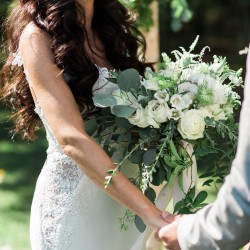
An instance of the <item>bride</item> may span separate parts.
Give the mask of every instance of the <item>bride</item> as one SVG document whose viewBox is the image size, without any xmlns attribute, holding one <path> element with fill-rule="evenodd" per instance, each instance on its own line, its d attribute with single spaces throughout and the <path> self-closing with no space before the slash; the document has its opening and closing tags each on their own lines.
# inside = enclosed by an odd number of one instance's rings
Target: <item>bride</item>
<svg viewBox="0 0 250 250">
<path fill-rule="evenodd" d="M 125 173 L 120 172 L 114 179 L 110 187 L 104 189 L 105 177 L 108 169 L 116 167 L 113 161 L 93 139 L 85 133 L 83 117 L 99 112 L 93 107 L 92 98 L 93 93 L 112 92 L 117 86 L 106 80 L 110 70 L 115 69 L 123 70 L 131 67 L 136 68 L 142 75 L 146 67 L 151 65 L 144 62 L 145 43 L 141 35 L 132 25 L 132 21 L 127 9 L 116 0 L 20 0 L 10 15 L 6 24 L 8 39 L 9 56 L 3 68 L 3 77 L 4 85 L 2 93 L 6 101 L 10 103 L 15 112 L 15 132 L 30 140 L 35 140 L 35 130 L 44 125 L 48 141 L 47 158 L 37 182 L 31 209 L 30 234 L 32 249 L 40 250 L 113 250 L 146 249 L 142 242 L 138 240 L 139 233 L 133 225 L 125 232 L 120 232 L 118 218 L 122 216 L 125 206 L 140 216 L 149 227 L 158 228 L 166 224 L 161 218 L 161 211 L 157 208 L 130 182 Z M 128 166 L 130 174 L 136 171 L 136 166 Z M 138 49 L 141 45 L 142 53 L 139 60 Z"/>
</svg>

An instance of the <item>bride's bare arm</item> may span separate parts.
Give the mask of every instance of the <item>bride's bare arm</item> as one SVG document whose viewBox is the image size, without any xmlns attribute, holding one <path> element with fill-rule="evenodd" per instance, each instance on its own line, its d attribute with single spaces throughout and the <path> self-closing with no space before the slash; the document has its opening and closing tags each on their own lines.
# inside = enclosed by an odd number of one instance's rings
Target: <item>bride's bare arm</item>
<svg viewBox="0 0 250 250">
<path fill-rule="evenodd" d="M 113 162 L 96 142 L 85 133 L 83 121 L 77 105 L 71 91 L 65 82 L 60 71 L 55 65 L 54 58 L 50 48 L 50 39 L 47 34 L 30 24 L 23 32 L 21 37 L 20 46 L 26 70 L 29 78 L 32 84 L 33 97 L 37 99 L 50 126 L 58 142 L 61 146 L 65 154 L 74 160 L 81 167 L 85 174 L 91 178 L 101 189 L 104 189 L 104 183 L 107 170 L 114 168 Z M 128 179 L 123 173 L 119 173 L 113 180 L 112 185 L 105 190 L 108 194 L 143 218 L 144 222 L 153 227 L 158 228 L 166 224 L 161 218 L 161 211 L 154 206 Z"/>
</svg>

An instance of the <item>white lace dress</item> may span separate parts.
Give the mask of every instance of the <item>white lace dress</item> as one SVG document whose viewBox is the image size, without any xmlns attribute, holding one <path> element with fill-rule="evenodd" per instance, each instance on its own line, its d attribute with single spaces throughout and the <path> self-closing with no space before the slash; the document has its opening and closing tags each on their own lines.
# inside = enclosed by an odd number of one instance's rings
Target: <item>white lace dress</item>
<svg viewBox="0 0 250 250">
<path fill-rule="evenodd" d="M 145 249 L 143 241 L 139 236 L 140 234 L 133 224 L 130 225 L 128 230 L 124 232 L 120 232 L 120 227 L 118 219 L 124 215 L 125 208 L 108 196 L 91 181 L 74 161 L 64 154 L 53 133 L 39 104 L 37 102 L 35 111 L 41 119 L 44 125 L 48 142 L 47 158 L 37 181 L 31 209 L 30 228 L 30 235 L 31 245 L 33 250 L 131 250 L 141 250 Z M 99 78 L 93 88 L 94 93 L 100 93 L 104 91 L 114 91 L 116 87 L 114 83 L 107 82 L 106 78 L 109 73 L 107 69 L 103 68 L 99 68 Z M 23 66 L 21 53 L 17 53 L 13 62 L 14 65 Z M 136 166 L 131 165 L 131 168 L 136 168 Z"/>
</svg>

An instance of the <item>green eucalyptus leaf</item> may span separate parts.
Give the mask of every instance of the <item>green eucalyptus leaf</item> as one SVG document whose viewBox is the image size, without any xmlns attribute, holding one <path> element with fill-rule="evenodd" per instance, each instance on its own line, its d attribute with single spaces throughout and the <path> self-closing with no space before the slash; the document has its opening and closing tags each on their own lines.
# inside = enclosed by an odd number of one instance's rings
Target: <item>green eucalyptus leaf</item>
<svg viewBox="0 0 250 250">
<path fill-rule="evenodd" d="M 140 76 L 138 71 L 134 69 L 128 69 L 124 71 L 123 71 L 118 75 L 117 79 L 117 83 L 119 87 L 122 91 L 129 92 L 136 92 L 138 91 L 141 84 L 140 83 Z"/>
<path fill-rule="evenodd" d="M 164 166 L 162 165 L 160 165 L 156 172 L 154 172 L 152 176 L 153 180 L 151 182 L 153 185 L 158 186 L 165 180 L 167 180 L 167 171 L 166 171 Z"/>
<path fill-rule="evenodd" d="M 108 81 L 113 83 L 117 84 L 117 78 L 106 78 Z"/>
<path fill-rule="evenodd" d="M 197 148 L 196 150 L 195 148 L 194 155 L 197 156 L 203 156 L 211 154 L 218 153 L 218 152 L 219 151 L 214 148 Z"/>
<path fill-rule="evenodd" d="M 153 203 L 154 203 L 156 198 L 156 194 L 154 190 L 155 189 L 153 189 L 149 187 L 145 190 L 144 195 Z"/>
<path fill-rule="evenodd" d="M 135 224 L 138 230 L 142 233 L 145 231 L 146 227 L 146 226 L 142 219 L 137 215 L 135 217 Z"/>
<path fill-rule="evenodd" d="M 136 110 L 135 108 L 129 106 L 121 105 L 117 105 L 112 108 L 112 113 L 118 117 L 127 117 L 133 114 Z"/>
<path fill-rule="evenodd" d="M 116 117 L 115 120 L 116 125 L 119 127 L 128 129 L 134 126 L 126 119 L 122 117 Z"/>
<path fill-rule="evenodd" d="M 144 150 L 135 150 L 132 154 L 129 159 L 131 163 L 137 164 L 141 164 L 143 161 L 143 156 L 145 152 Z"/>
<path fill-rule="evenodd" d="M 197 196 L 196 195 L 194 202 L 192 203 L 196 206 L 200 204 L 205 201 L 208 195 L 206 191 L 202 191 L 200 192 L 199 192 Z"/>
<path fill-rule="evenodd" d="M 146 150 L 146 151 L 143 156 L 143 163 L 147 166 L 149 166 L 154 163 L 155 160 L 157 155 L 156 153 L 156 149 L 150 149 Z"/>
<path fill-rule="evenodd" d="M 101 94 L 97 94 L 93 96 L 93 101 L 96 106 L 101 107 L 108 107 L 116 105 L 117 103 L 116 99 L 112 96 L 111 95 Z"/>
<path fill-rule="evenodd" d="M 84 126 L 86 133 L 90 136 L 92 136 L 96 131 L 98 127 L 97 121 L 94 119 L 90 119 L 84 122 Z"/>
<path fill-rule="evenodd" d="M 151 128 L 145 128 L 141 129 L 143 128 L 138 128 L 138 132 L 141 138 L 144 139 L 148 138 L 150 133 L 151 133 Z"/>
</svg>

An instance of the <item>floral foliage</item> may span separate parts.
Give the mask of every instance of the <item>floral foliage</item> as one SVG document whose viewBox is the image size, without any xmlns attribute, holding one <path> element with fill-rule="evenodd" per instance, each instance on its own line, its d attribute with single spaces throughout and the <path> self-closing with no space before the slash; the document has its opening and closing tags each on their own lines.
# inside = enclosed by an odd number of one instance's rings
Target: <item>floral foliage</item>
<svg viewBox="0 0 250 250">
<path fill-rule="evenodd" d="M 116 169 L 109 170 L 106 178 L 105 187 L 111 186 L 112 180 L 118 171 L 122 170 L 123 164 L 127 161 L 140 165 L 140 173 L 130 180 L 141 189 L 148 198 L 154 202 L 155 194 L 149 184 L 158 185 L 166 181 L 170 187 L 178 177 L 180 187 L 183 191 L 181 173 L 191 167 L 193 163 L 193 155 L 198 160 L 203 157 L 215 156 L 214 166 L 206 172 L 204 185 L 210 186 L 213 182 L 217 183 L 222 182 L 224 177 L 228 172 L 229 164 L 237 143 L 237 125 L 234 120 L 234 112 L 240 105 L 240 96 L 233 90 L 242 85 L 241 69 L 235 71 L 230 68 L 225 58 L 214 55 L 212 63 L 202 61 L 203 54 L 208 47 L 206 47 L 198 54 L 193 54 L 198 38 L 198 36 L 187 52 L 183 47 L 172 52 L 175 60 L 171 59 L 166 53 L 162 54 L 163 61 L 160 65 L 159 70 L 155 72 L 148 68 L 143 78 L 135 69 L 130 69 L 120 72 L 112 72 L 113 77 L 107 79 L 117 85 L 117 89 L 110 94 L 96 94 L 93 98 L 95 106 L 102 108 L 100 113 L 86 121 L 86 129 L 101 143 L 106 151 L 111 157 L 117 151 L 117 143 L 123 145 L 123 151 Z M 190 187 L 183 200 L 176 204 L 175 212 L 192 212 L 203 206 L 206 196 L 206 192 L 202 190 L 196 197 Z M 194 146 L 194 152 L 192 156 L 188 154 L 186 149 L 183 145 L 183 140 Z"/>
</svg>

